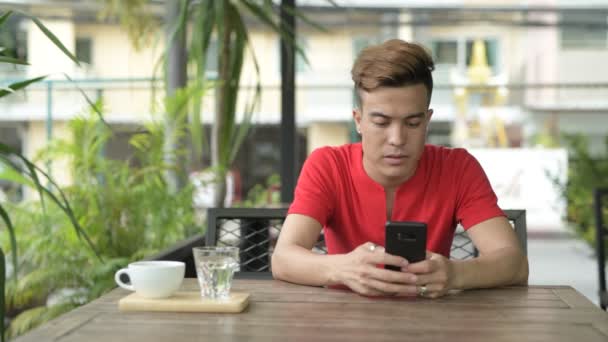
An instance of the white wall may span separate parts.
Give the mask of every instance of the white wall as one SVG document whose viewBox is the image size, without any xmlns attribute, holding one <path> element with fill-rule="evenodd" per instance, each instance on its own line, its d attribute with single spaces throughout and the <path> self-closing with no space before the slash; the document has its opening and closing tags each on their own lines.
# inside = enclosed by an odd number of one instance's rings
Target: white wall
<svg viewBox="0 0 608 342">
<path fill-rule="evenodd" d="M 92 39 L 92 56 L 94 71 L 97 77 L 111 78 L 116 77 L 124 78 L 151 77 L 154 66 L 162 51 L 163 42 L 161 41 L 158 48 L 150 47 L 144 48 L 139 52 L 132 46 L 127 33 L 123 28 L 115 24 L 77 24 L 75 33 L 76 37 L 87 37 Z"/>
<path fill-rule="evenodd" d="M 41 150 L 48 147 L 48 142 L 47 130 L 45 121 L 30 121 L 23 132 L 22 153 L 29 159 L 33 161 L 46 172 L 48 171 L 45 164 L 36 159 L 37 156 Z M 70 183 L 72 178 L 71 174 L 65 171 L 69 169 L 67 166 L 68 161 L 64 159 L 62 160 L 53 160 L 51 165 L 50 174 L 53 179 L 60 185 L 66 185 Z M 68 128 L 66 122 L 60 121 L 53 121 L 52 136 L 55 139 L 60 138 L 64 139 L 70 137 Z M 38 195 L 35 190 L 29 187 L 24 187 L 24 196 L 28 199 L 34 198 Z M 43 185 L 47 185 L 46 181 L 42 181 Z"/>
<path fill-rule="evenodd" d="M 73 75 L 75 68 L 75 64 L 58 48 L 46 36 L 33 22 L 29 22 L 27 42 L 28 46 L 28 62 L 32 65 L 27 69 L 29 78 L 48 74 L 51 78 L 66 79 L 61 73 L 66 73 L 69 75 Z M 50 31 L 54 33 L 57 37 L 69 51 L 74 52 L 75 38 L 75 29 L 74 25 L 71 21 L 63 20 L 44 20 L 43 23 Z"/>
</svg>

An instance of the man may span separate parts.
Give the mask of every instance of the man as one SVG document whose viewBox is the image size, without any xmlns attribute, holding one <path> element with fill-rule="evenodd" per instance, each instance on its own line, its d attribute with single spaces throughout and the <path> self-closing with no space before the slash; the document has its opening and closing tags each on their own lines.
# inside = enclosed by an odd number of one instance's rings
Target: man
<svg viewBox="0 0 608 342">
<path fill-rule="evenodd" d="M 398 40 L 390 40 L 380 45 L 366 48 L 357 58 L 351 72 L 358 96 L 358 108 L 352 112 L 362 142 L 357 144 L 322 148 L 313 152 L 304 165 L 295 192 L 295 198 L 290 208 L 272 258 L 272 270 L 275 278 L 295 283 L 319 286 L 345 285 L 357 293 L 369 296 L 386 295 L 439 297 L 454 289 L 468 289 L 527 283 L 528 263 L 514 232 L 497 203 L 497 199 L 479 163 L 465 149 L 451 149 L 425 144 L 427 130 L 433 111 L 429 107 L 433 85 L 431 73 L 435 68 L 432 59 L 421 46 Z M 401 257 L 387 254 L 383 249 L 386 220 L 399 221 L 418 221 L 428 223 L 426 260 L 411 264 Z M 462 261 L 448 259 L 456 224 L 461 223 L 479 251 L 479 258 Z M 311 250 L 323 227 L 328 255 L 315 254 Z M 381 264 L 399 266 L 401 271 L 382 269 Z"/>
</svg>

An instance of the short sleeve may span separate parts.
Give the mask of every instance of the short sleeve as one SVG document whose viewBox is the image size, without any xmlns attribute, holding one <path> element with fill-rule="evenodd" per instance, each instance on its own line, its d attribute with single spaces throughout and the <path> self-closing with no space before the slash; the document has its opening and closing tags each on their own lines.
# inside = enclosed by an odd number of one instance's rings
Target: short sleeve
<svg viewBox="0 0 608 342">
<path fill-rule="evenodd" d="M 497 203 L 497 198 L 483 169 L 477 159 L 465 150 L 460 150 L 458 158 L 461 165 L 460 172 L 458 176 L 459 181 L 457 189 L 457 200 L 456 215 L 457 221 L 461 223 L 465 230 L 477 224 L 492 218 L 501 216 L 505 216 Z"/>
<path fill-rule="evenodd" d="M 335 171 L 335 161 L 331 155 L 331 148 L 325 147 L 314 151 L 307 159 L 302 168 L 296 187 L 294 195 L 294 200 L 289 209 L 288 214 L 302 214 L 313 218 L 319 222 L 322 226 L 326 226 L 327 223 L 334 211 L 336 200 L 336 180 L 334 179 Z"/>
</svg>

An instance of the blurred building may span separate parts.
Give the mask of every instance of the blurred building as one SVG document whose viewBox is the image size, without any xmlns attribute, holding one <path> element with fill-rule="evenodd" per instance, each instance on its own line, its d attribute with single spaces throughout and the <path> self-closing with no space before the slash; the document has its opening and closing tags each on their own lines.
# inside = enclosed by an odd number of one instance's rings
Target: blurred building
<svg viewBox="0 0 608 342">
<path fill-rule="evenodd" d="M 299 56 L 296 62 L 297 79 L 296 108 L 301 158 L 318 146 L 342 144 L 356 139 L 352 126 L 353 93 L 349 70 L 357 53 L 366 46 L 395 38 L 420 42 L 431 50 L 438 66 L 434 74 L 436 87 L 431 104 L 435 113 L 429 133 L 429 141 L 451 146 L 459 114 L 466 124 L 472 147 L 531 147 L 562 132 L 579 132 L 589 136 L 592 152 L 602 151 L 608 129 L 608 69 L 604 65 L 608 58 L 608 1 L 545 0 L 531 1 L 456 0 L 442 1 L 343 0 L 335 8 L 323 0 L 298 1 L 299 9 L 329 31 L 321 32 L 303 22 L 298 23 L 298 40 L 307 53 L 309 65 Z M 18 147 L 31 156 L 52 137 L 64 134 L 66 120 L 83 111 L 87 104 L 72 83 L 66 81 L 62 73 L 68 73 L 93 98 L 104 96 L 107 121 L 126 132 L 135 125 L 151 117 L 150 78 L 163 47 L 163 32 L 159 29 L 155 45 L 138 50 L 133 47 L 124 29 L 114 20 L 98 21 L 101 2 L 95 1 L 0 1 L 0 9 L 20 8 L 39 17 L 84 64 L 78 69 L 50 43 L 30 20 L 15 21 L 10 35 L 20 55 L 32 63 L 31 68 L 1 70 L 0 78 L 18 79 L 50 73 L 52 82 L 43 83 L 0 102 L 0 139 Z M 245 144 L 238 160 L 245 190 L 279 169 L 280 69 L 278 36 L 252 20 L 250 26 L 251 42 L 260 65 L 263 90 L 261 107 L 254 118 L 256 125 L 251 137 L 255 144 Z M 470 75 L 476 41 L 488 75 L 482 82 L 476 82 Z M 118 158 L 126 153 L 127 133 L 108 146 L 107 153 Z M 247 59 L 243 87 L 251 84 L 252 62 Z M 152 11 L 162 19 L 164 1 L 152 1 Z M 202 120 L 209 125 L 213 104 L 207 100 Z M 212 73 L 218 67 L 212 61 L 207 67 Z"/>
</svg>

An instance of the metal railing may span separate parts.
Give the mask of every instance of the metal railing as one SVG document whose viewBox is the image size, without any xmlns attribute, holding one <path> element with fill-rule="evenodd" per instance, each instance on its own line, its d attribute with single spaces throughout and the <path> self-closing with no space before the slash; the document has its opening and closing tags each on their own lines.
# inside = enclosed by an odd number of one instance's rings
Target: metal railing
<svg viewBox="0 0 608 342">
<path fill-rule="evenodd" d="M 104 98 L 104 113 L 108 122 L 129 124 L 141 122 L 150 118 L 153 113 L 159 111 L 158 105 L 164 94 L 162 83 L 150 78 L 92 78 L 69 80 L 46 80 L 16 93 L 0 102 L 0 121 L 19 121 L 40 120 L 46 122 L 47 138 L 51 139 L 53 135 L 53 122 L 61 120 L 66 120 L 87 110 L 88 104 L 82 91 L 93 101 Z M 439 110 L 435 109 L 435 119 L 450 121 L 461 109 L 458 105 L 455 94 L 465 88 L 471 95 L 466 110 L 475 111 L 478 106 L 487 105 L 487 93 L 505 92 L 504 102 L 498 104 L 497 116 L 503 115 L 504 109 L 514 108 L 518 111 L 527 113 L 533 111 L 608 111 L 608 83 L 577 84 L 569 83 L 510 83 L 498 86 L 468 86 L 439 84 L 434 87 L 432 106 L 438 106 Z M 351 120 L 351 111 L 354 106 L 352 85 L 348 83 L 339 83 L 309 82 L 298 84 L 296 89 L 297 119 L 299 124 L 318 121 L 346 122 Z M 253 117 L 256 123 L 278 123 L 280 119 L 280 85 L 276 79 L 263 80 L 262 98 L 258 113 Z M 203 122 L 211 123 L 214 106 L 213 90 L 209 91 L 203 102 Z M 252 86 L 242 86 L 243 91 L 239 97 L 241 103 L 236 108 L 242 108 Z M 0 85 L 7 85 L 18 80 L 0 80 Z"/>
</svg>

